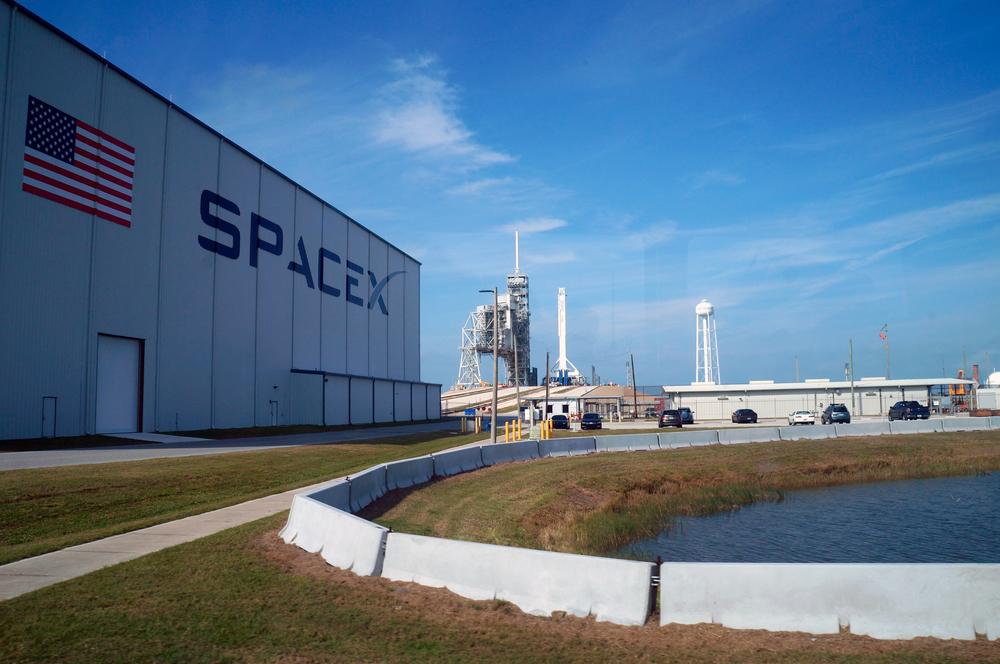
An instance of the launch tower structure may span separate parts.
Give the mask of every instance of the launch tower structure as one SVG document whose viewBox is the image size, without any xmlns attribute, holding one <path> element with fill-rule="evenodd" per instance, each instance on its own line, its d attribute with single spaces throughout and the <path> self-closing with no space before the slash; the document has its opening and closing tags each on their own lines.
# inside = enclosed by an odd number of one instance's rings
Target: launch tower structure
<svg viewBox="0 0 1000 664">
<path fill-rule="evenodd" d="M 528 276 L 519 270 L 519 236 L 515 231 L 515 269 L 506 279 L 506 293 L 498 295 L 496 312 L 492 302 L 478 306 L 469 315 L 461 333 L 460 364 L 456 388 L 467 388 L 478 387 L 483 384 L 482 369 L 483 356 L 491 356 L 493 352 L 493 320 L 496 315 L 499 330 L 498 357 L 502 361 L 498 378 L 500 384 L 512 384 L 528 385 L 532 383 L 531 377 L 533 373 L 530 363 L 530 327 L 529 282 Z"/>
</svg>

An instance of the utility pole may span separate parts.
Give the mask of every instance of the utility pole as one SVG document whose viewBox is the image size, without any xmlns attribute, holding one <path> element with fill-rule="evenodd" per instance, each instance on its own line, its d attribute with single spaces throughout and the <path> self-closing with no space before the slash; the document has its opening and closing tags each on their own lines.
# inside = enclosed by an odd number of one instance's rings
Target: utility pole
<svg viewBox="0 0 1000 664">
<path fill-rule="evenodd" d="M 886 360 L 886 380 L 891 379 L 890 364 L 890 351 L 888 333 L 889 326 L 886 322 L 881 329 L 880 333 L 880 337 L 884 344 Z"/>
<path fill-rule="evenodd" d="M 850 379 L 851 399 L 852 406 L 850 411 L 853 416 L 856 407 L 855 400 L 854 372 L 853 361 L 853 340 L 849 339 L 849 344 Z"/>
<path fill-rule="evenodd" d="M 545 399 L 542 421 L 548 420 L 549 402 L 550 367 L 549 352 L 546 350 L 546 356 L 545 389 Z"/>
<path fill-rule="evenodd" d="M 796 383 L 800 382 L 800 374 L 799 359 L 796 355 L 794 359 L 795 363 L 795 381 Z"/>
<path fill-rule="evenodd" d="M 635 378 L 634 357 L 630 352 L 629 361 L 631 372 L 631 378 L 633 393 L 634 415 L 635 419 L 638 420 L 637 393 L 637 386 Z"/>
<path fill-rule="evenodd" d="M 520 381 L 521 379 L 519 371 L 519 367 L 517 343 L 517 335 L 515 331 L 512 335 L 514 361 L 515 389 L 516 393 L 516 401 L 517 405 L 516 409 L 518 422 L 521 418 Z"/>
<path fill-rule="evenodd" d="M 480 289 L 480 293 L 493 293 L 493 383 L 491 417 L 491 443 L 495 444 L 497 440 L 497 418 L 498 396 L 498 351 L 499 353 L 498 340 L 499 333 L 498 326 L 498 292 L 495 286 L 492 290 L 486 290 Z"/>
</svg>

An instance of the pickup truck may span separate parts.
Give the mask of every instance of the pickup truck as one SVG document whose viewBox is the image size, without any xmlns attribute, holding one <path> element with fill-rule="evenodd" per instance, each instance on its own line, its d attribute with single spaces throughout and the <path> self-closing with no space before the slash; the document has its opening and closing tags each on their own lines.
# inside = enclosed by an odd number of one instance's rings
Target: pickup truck
<svg viewBox="0 0 1000 664">
<path fill-rule="evenodd" d="M 930 415 L 929 407 L 921 405 L 918 401 L 899 401 L 890 408 L 888 417 L 889 421 L 902 420 L 928 419 Z"/>
</svg>

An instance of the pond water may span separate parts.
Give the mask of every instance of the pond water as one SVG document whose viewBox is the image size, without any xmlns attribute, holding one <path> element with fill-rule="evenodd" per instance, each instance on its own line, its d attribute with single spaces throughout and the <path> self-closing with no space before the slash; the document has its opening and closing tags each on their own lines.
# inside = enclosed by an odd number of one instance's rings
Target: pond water
<svg viewBox="0 0 1000 664">
<path fill-rule="evenodd" d="M 656 537 L 634 543 L 619 553 L 641 560 L 653 560 L 658 556 L 667 561 L 714 562 L 950 562 L 1000 563 L 1000 471 L 983 475 L 871 483 L 787 492 L 782 501 L 758 503 L 730 512 L 704 517 L 686 517 L 675 519 L 672 526 Z"/>
</svg>

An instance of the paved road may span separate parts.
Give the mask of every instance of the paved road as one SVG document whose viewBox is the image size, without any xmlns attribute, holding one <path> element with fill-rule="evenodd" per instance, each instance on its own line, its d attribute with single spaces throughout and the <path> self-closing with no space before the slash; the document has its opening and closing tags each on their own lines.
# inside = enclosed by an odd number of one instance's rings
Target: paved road
<svg viewBox="0 0 1000 664">
<path fill-rule="evenodd" d="M 399 435 L 451 430 L 457 430 L 460 426 L 457 420 L 449 421 L 400 425 L 292 435 L 174 443 L 140 443 L 101 448 L 48 450 L 0 453 L 0 471 L 7 470 L 142 460 L 160 458 L 204 455 L 314 444 L 330 444 L 389 438 Z"/>
</svg>

